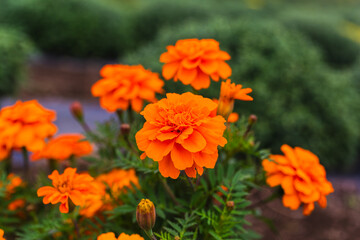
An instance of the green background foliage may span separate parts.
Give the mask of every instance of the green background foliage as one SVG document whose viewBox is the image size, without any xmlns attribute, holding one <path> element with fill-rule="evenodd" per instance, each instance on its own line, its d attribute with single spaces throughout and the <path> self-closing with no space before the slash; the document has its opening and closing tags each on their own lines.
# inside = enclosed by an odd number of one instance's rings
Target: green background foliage
<svg viewBox="0 0 360 240">
<path fill-rule="evenodd" d="M 25 66 L 29 54 L 33 48 L 32 43 L 28 40 L 27 36 L 20 32 L 14 29 L 8 27 L 0 26 L 0 97 L 2 97 L 14 94 L 24 77 L 25 71 L 26 71 Z"/>
</svg>

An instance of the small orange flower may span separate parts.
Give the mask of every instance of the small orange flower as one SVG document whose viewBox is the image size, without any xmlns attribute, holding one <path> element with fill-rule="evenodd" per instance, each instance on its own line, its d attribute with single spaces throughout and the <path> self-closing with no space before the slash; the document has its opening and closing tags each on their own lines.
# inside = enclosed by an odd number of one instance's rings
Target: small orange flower
<svg viewBox="0 0 360 240">
<path fill-rule="evenodd" d="M 18 176 L 12 173 L 10 173 L 7 177 L 7 181 L 9 182 L 6 186 L 6 194 L 9 196 L 14 193 L 16 188 L 21 186 L 23 183 L 22 179 Z M 0 182 L 0 187 L 4 184 Z"/>
<path fill-rule="evenodd" d="M 56 117 L 56 112 L 46 109 L 35 100 L 25 102 L 17 101 L 14 105 L 3 108 L 0 112 L 0 159 L 6 158 L 11 150 L 12 149 L 19 149 L 23 147 L 30 151 L 40 151 L 45 145 L 45 138 L 49 137 L 55 134 L 57 130 L 56 126 L 52 122 Z"/>
<path fill-rule="evenodd" d="M 252 97 L 247 95 L 247 94 L 252 92 L 252 88 L 248 88 L 242 89 L 242 85 L 233 83 L 232 84 L 230 79 L 227 79 L 227 80 L 221 83 L 220 98 L 219 97 L 218 113 L 226 118 L 228 118 L 231 113 L 232 113 L 234 107 L 234 103 L 235 99 L 239 100 L 248 101 L 252 101 L 253 99 Z"/>
<path fill-rule="evenodd" d="M 233 112 L 228 116 L 227 121 L 229 123 L 233 123 L 238 121 L 239 117 L 238 113 Z M 217 105 L 218 103 L 218 99 L 213 99 L 213 100 Z M 216 114 L 217 113 L 217 109 L 214 109 L 214 113 Z"/>
<path fill-rule="evenodd" d="M 86 199 L 84 206 L 80 209 L 80 214 L 90 218 L 94 216 L 98 212 L 102 210 L 110 210 L 121 203 L 114 202 L 113 198 L 117 199 L 121 194 L 125 194 L 127 191 L 127 189 L 132 189 L 132 184 L 139 187 L 139 182 L 134 169 L 126 170 L 119 169 L 115 169 L 110 172 L 98 176 L 95 181 L 97 190 L 95 191 L 93 195 L 89 195 Z M 108 187 L 111 195 L 111 197 L 106 190 Z"/>
<path fill-rule="evenodd" d="M 1 228 L 0 230 L 0 240 L 6 240 L 4 237 L 4 232 Z M 104 238 L 104 240 L 105 240 L 105 239 Z"/>
<path fill-rule="evenodd" d="M 327 204 L 326 196 L 334 191 L 331 183 L 326 178 L 326 172 L 324 168 L 320 163 L 318 157 L 310 151 L 298 147 L 292 148 L 287 145 L 282 145 L 281 150 L 286 155 L 270 155 L 270 160 L 266 159 L 262 162 L 267 178 L 267 184 L 273 187 L 280 184 L 284 191 L 283 202 L 284 206 L 294 210 L 298 209 L 301 203 L 304 203 L 303 215 L 308 215 L 313 211 L 315 201 L 322 207 L 325 208 Z"/>
<path fill-rule="evenodd" d="M 21 199 L 19 199 L 12 201 L 8 206 L 8 210 L 13 211 L 18 210 L 16 209 L 23 208 L 25 205 L 25 200 Z"/>
<path fill-rule="evenodd" d="M 64 134 L 56 137 L 50 140 L 46 146 L 40 151 L 36 152 L 31 156 L 31 160 L 35 161 L 43 158 L 47 159 L 64 160 L 68 159 L 72 156 L 80 157 L 91 154 L 92 150 L 93 150 L 90 142 L 83 140 L 86 138 L 80 134 Z"/>
<path fill-rule="evenodd" d="M 106 65 L 101 69 L 100 73 L 103 78 L 94 84 L 91 89 L 93 96 L 100 97 L 100 106 L 110 112 L 114 112 L 118 109 L 127 110 L 131 104 L 133 111 L 140 112 L 143 106 L 143 101 L 146 100 L 153 103 L 156 100 L 155 93 L 161 93 L 164 83 L 158 76 L 158 74 L 145 69 L 140 65 L 132 66 L 116 64 L 114 65 Z"/>
<path fill-rule="evenodd" d="M 116 238 L 114 233 L 112 232 L 108 232 L 110 233 L 105 233 L 98 236 L 97 240 L 145 240 L 140 235 L 136 234 L 128 235 L 122 232 L 118 238 Z"/>
<path fill-rule="evenodd" d="M 221 51 L 219 47 L 219 42 L 213 39 L 185 39 L 183 40 L 178 40 L 174 46 L 167 46 L 167 51 L 160 56 L 160 62 L 165 63 L 162 69 L 162 75 L 167 80 L 174 78 L 174 81 L 180 80 L 185 85 L 190 85 L 197 90 L 210 87 L 210 77 L 215 81 L 219 81 L 219 78 L 225 79 L 229 77 L 232 71 L 229 65 L 225 61 L 231 58 L 229 54 L 224 51 Z"/>
<path fill-rule="evenodd" d="M 44 204 L 55 204 L 59 202 L 61 203 L 59 209 L 61 213 L 69 213 L 69 208 L 68 199 L 69 197 L 76 206 L 82 206 L 84 203 L 86 195 L 92 194 L 94 190 L 93 187 L 93 178 L 88 174 L 76 174 L 76 168 L 67 168 L 61 176 L 56 169 L 49 177 L 52 181 L 53 187 L 48 186 L 42 187 L 38 189 L 37 194 L 39 197 L 44 196 L 43 201 Z"/>
<path fill-rule="evenodd" d="M 218 157 L 218 145 L 224 146 L 227 142 L 223 135 L 225 128 L 224 124 L 225 120 L 222 116 L 216 116 L 214 110 L 218 106 L 210 99 L 187 92 L 181 95 L 173 93 L 167 94 L 167 98 L 165 98 L 156 103 L 147 105 L 141 114 L 145 117 L 146 121 L 142 129 L 136 135 L 136 141 L 140 150 L 146 152 L 142 156 L 143 159 L 146 155 L 159 163 L 159 170 L 162 176 L 176 179 L 180 175 L 180 170 L 184 170 L 189 177 L 195 178 L 197 173 L 202 176 L 203 171 L 203 167 L 210 168 L 214 168 Z"/>
</svg>

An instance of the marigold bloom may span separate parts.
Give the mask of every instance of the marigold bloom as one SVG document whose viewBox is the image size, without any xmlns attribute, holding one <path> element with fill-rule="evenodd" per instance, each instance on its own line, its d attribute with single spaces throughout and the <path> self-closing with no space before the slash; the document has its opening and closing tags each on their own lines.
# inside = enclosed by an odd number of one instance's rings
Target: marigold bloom
<svg viewBox="0 0 360 240">
<path fill-rule="evenodd" d="M 114 233 L 110 232 L 109 233 L 105 233 L 98 236 L 97 240 L 145 240 L 140 235 L 136 234 L 128 235 L 124 233 L 121 233 L 118 238 L 116 238 Z"/>
<path fill-rule="evenodd" d="M 6 240 L 4 237 L 4 232 L 1 228 L 0 230 L 0 240 Z"/>
<path fill-rule="evenodd" d="M 304 203 L 303 215 L 308 215 L 313 211 L 315 201 L 322 207 L 325 208 L 327 204 L 326 196 L 334 191 L 331 183 L 326 178 L 326 172 L 324 168 L 320 163 L 318 157 L 310 151 L 298 147 L 292 148 L 287 145 L 282 145 L 281 149 L 284 155 L 270 155 L 270 160 L 266 159 L 262 162 L 267 178 L 267 184 L 273 187 L 280 184 L 284 191 L 283 202 L 284 206 L 294 210 L 298 209 L 301 203 Z"/>
<path fill-rule="evenodd" d="M 16 209 L 23 208 L 25 205 L 25 200 L 21 199 L 19 199 L 12 201 L 8 206 L 8 210 L 13 211 L 18 210 Z"/>
<path fill-rule="evenodd" d="M 63 160 L 69 159 L 72 155 L 73 156 L 79 157 L 91 154 L 92 150 L 93 150 L 92 146 L 89 141 L 85 141 L 85 136 L 78 134 L 63 134 L 53 138 L 52 138 L 42 150 L 34 153 L 31 157 L 31 160 L 38 160 L 44 158 L 46 159 Z"/>
<path fill-rule="evenodd" d="M 116 64 L 114 65 L 106 65 L 101 69 L 100 73 L 103 78 L 94 84 L 91 89 L 93 96 L 100 97 L 100 106 L 110 112 L 113 112 L 119 109 L 127 110 L 130 105 L 133 110 L 137 112 L 140 112 L 143 106 L 143 101 L 146 100 L 153 103 L 156 99 L 154 94 L 163 92 L 162 87 L 165 83 L 159 78 L 158 74 L 145 69 L 140 65 L 132 66 Z"/>
<path fill-rule="evenodd" d="M 235 99 L 239 100 L 248 101 L 252 101 L 253 99 L 252 97 L 247 95 L 247 94 L 252 92 L 252 88 L 248 88 L 242 89 L 242 85 L 233 83 L 232 84 L 230 79 L 226 79 L 228 80 L 222 82 L 221 85 L 220 95 L 218 107 L 218 113 L 226 118 L 230 117 L 229 116 L 232 112 L 234 107 L 234 103 Z"/>
<path fill-rule="evenodd" d="M 25 102 L 17 101 L 14 105 L 2 108 L 0 112 L 0 159 L 6 158 L 11 149 L 20 149 L 23 147 L 30 151 L 40 151 L 45 145 L 45 138 L 49 137 L 55 134 L 57 130 L 56 126 L 52 122 L 56 117 L 56 112 L 46 109 L 35 100 Z"/>
<path fill-rule="evenodd" d="M 82 206 L 84 203 L 86 195 L 92 194 L 94 190 L 93 187 L 93 178 L 88 174 L 76 174 L 76 168 L 67 168 L 61 176 L 56 169 L 49 177 L 52 181 L 53 187 L 48 186 L 42 187 L 38 189 L 37 194 L 39 197 L 44 196 L 43 201 L 44 204 L 55 204 L 59 202 L 61 203 L 59 208 L 60 212 L 65 213 L 69 213 L 69 208 L 68 199 L 69 197 L 76 206 Z"/>
<path fill-rule="evenodd" d="M 133 185 L 138 186 L 139 188 L 139 183 L 138 178 L 134 169 L 126 170 L 119 169 L 115 169 L 111 171 L 111 172 L 99 175 L 95 180 L 95 185 L 96 183 L 94 194 L 87 196 L 84 206 L 80 209 L 80 214 L 88 217 L 92 217 L 98 212 L 104 210 L 110 210 L 121 203 L 118 202 L 114 202 L 113 198 L 118 198 L 121 194 L 125 194 L 128 189 L 132 189 Z M 106 190 L 108 187 L 111 195 Z"/>
<path fill-rule="evenodd" d="M 7 177 L 8 184 L 6 186 L 6 192 L 7 196 L 9 196 L 14 193 L 16 188 L 21 186 L 23 183 L 22 179 L 18 176 L 12 173 L 10 173 Z M 3 185 L 2 181 L 1 183 L 0 181 L 0 187 L 4 186 Z"/>
<path fill-rule="evenodd" d="M 230 113 L 227 119 L 228 124 L 229 123 L 233 123 L 238 121 L 239 117 L 238 113 L 234 112 Z M 213 100 L 217 105 L 219 101 L 218 100 L 218 99 L 213 99 Z M 218 113 L 217 112 L 217 109 L 214 109 L 214 114 Z"/>
<path fill-rule="evenodd" d="M 197 90 L 210 87 L 210 77 L 215 81 L 219 81 L 219 78 L 225 79 L 229 77 L 232 71 L 229 65 L 225 61 L 231 58 L 229 54 L 219 49 L 219 42 L 213 39 L 186 39 L 182 40 L 178 40 L 174 46 L 167 46 L 167 51 L 160 56 L 160 62 L 165 63 L 162 69 L 162 75 L 167 80 L 174 78 L 174 81 L 180 80 L 185 85 L 190 85 Z"/>
<path fill-rule="evenodd" d="M 148 199 L 142 199 L 138 205 L 137 207 L 136 214 L 136 219 L 138 223 L 139 226 L 145 231 L 149 231 L 154 227 L 156 219 L 156 212 L 155 207 L 152 201 Z"/>
<path fill-rule="evenodd" d="M 203 167 L 210 168 L 214 168 L 218 157 L 218 145 L 224 146 L 227 142 L 223 135 L 223 133 L 226 128 L 224 124 L 225 120 L 222 116 L 216 116 L 214 110 L 218 106 L 210 99 L 190 93 L 179 94 L 169 93 L 167 97 L 156 103 L 147 105 L 141 114 L 145 117 L 146 121 L 142 129 L 136 135 L 136 141 L 140 150 L 145 152 L 142 157 L 146 155 L 159 163 L 159 170 L 162 176 L 176 179 L 180 175 L 180 170 L 184 170 L 189 177 L 195 178 L 197 173 L 202 176 L 203 171 Z"/>
</svg>

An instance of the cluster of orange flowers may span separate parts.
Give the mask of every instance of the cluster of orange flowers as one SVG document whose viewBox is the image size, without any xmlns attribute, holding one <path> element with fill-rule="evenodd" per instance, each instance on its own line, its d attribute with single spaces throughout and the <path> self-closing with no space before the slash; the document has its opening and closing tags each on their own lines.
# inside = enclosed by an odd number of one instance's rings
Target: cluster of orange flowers
<svg viewBox="0 0 360 240">
<path fill-rule="evenodd" d="M 127 189 L 132 189 L 132 184 L 139 186 L 138 180 L 133 169 L 127 170 L 121 170 L 115 169 L 108 173 L 100 175 L 95 179 L 91 177 L 88 173 L 84 173 L 80 174 L 76 173 L 77 168 L 67 168 L 62 175 L 56 169 L 49 177 L 52 181 L 53 187 L 49 186 L 45 186 L 38 189 L 37 193 L 39 197 L 44 196 L 43 201 L 44 204 L 54 204 L 61 203 L 59 210 L 63 213 L 69 213 L 69 203 L 68 199 L 70 198 L 74 205 L 81 207 L 80 214 L 88 217 L 92 217 L 100 210 L 110 210 L 121 203 L 112 201 L 112 197 L 116 199 L 121 194 L 126 193 Z M 107 188 L 109 188 L 110 194 L 108 193 Z"/>
<path fill-rule="evenodd" d="M 322 207 L 325 208 L 327 204 L 326 196 L 334 191 L 331 183 L 326 178 L 326 172 L 324 168 L 320 163 L 318 157 L 310 151 L 298 147 L 292 148 L 288 145 L 284 145 L 280 148 L 285 155 L 270 155 L 269 159 L 265 159 L 262 164 L 267 174 L 267 183 L 272 187 L 280 185 L 284 191 L 283 201 L 283 205 L 293 210 L 298 209 L 302 202 L 304 205 L 303 214 L 308 215 L 313 211 L 315 201 Z"/>
<path fill-rule="evenodd" d="M 209 168 L 214 168 L 218 157 L 218 145 L 224 146 L 227 142 L 223 135 L 225 129 L 224 118 L 213 113 L 217 106 L 212 100 L 201 96 L 190 93 L 179 94 L 171 93 L 165 98 L 156 103 L 147 105 L 142 114 L 146 120 L 144 126 L 136 135 L 136 141 L 140 150 L 144 151 L 146 155 L 159 163 L 159 171 L 165 177 L 177 178 L 182 170 L 190 177 L 195 178 L 197 174 L 202 175 L 204 167 Z"/>
<path fill-rule="evenodd" d="M 103 78 L 94 84 L 91 89 L 93 96 L 100 97 L 100 106 L 110 112 L 114 112 L 118 109 L 127 110 L 130 106 L 134 111 L 139 112 L 142 110 L 144 100 L 151 102 L 156 101 L 155 94 L 162 92 L 163 81 L 159 78 L 157 74 L 145 69 L 142 65 L 132 66 L 116 64 L 114 65 L 106 65 L 101 69 L 100 73 Z"/>
<path fill-rule="evenodd" d="M 109 233 L 105 233 L 98 236 L 97 240 L 145 240 L 140 235 L 136 234 L 128 235 L 124 233 L 121 233 L 118 238 L 116 238 L 114 233 L 110 232 Z"/>
<path fill-rule="evenodd" d="M 0 230 L 0 240 L 6 240 L 4 237 L 4 232 L 1 228 Z"/>
<path fill-rule="evenodd" d="M 108 173 L 99 175 L 95 180 L 95 184 L 96 188 L 95 194 L 91 194 L 87 196 L 84 205 L 81 207 L 80 214 L 90 218 L 94 216 L 98 212 L 106 210 L 111 210 L 116 206 L 121 204 L 121 202 L 115 200 L 122 194 L 125 194 L 129 188 L 131 190 L 133 185 L 139 187 L 139 182 L 134 169 L 126 170 L 119 169 L 115 169 Z"/>
<path fill-rule="evenodd" d="M 24 102 L 18 101 L 12 106 L 2 108 L 0 112 L 0 159 L 3 159 L 7 157 L 12 149 L 20 149 L 24 147 L 30 151 L 40 151 L 46 144 L 45 139 L 55 134 L 57 130 L 56 126 L 52 122 L 56 117 L 56 112 L 43 108 L 35 99 L 30 101 Z"/>
<path fill-rule="evenodd" d="M 51 139 L 43 149 L 32 154 L 31 159 L 33 161 L 41 159 L 45 159 L 64 160 L 68 159 L 72 156 L 80 157 L 85 156 L 91 154 L 92 150 L 93 150 L 92 146 L 89 141 L 84 140 L 85 136 L 78 134 L 63 134 Z"/>
<path fill-rule="evenodd" d="M 56 169 L 48 178 L 52 180 L 53 187 L 47 186 L 42 187 L 38 189 L 37 194 L 39 197 L 44 196 L 43 201 L 44 204 L 56 204 L 60 202 L 61 204 L 59 208 L 60 212 L 65 213 L 69 213 L 69 204 L 68 200 L 69 197 L 76 206 L 80 206 L 84 205 L 86 195 L 95 194 L 93 186 L 93 179 L 90 175 L 86 173 L 80 174 L 76 173 L 76 168 L 67 168 L 61 176 Z"/>
<path fill-rule="evenodd" d="M 183 40 L 178 40 L 174 46 L 167 46 L 167 51 L 160 56 L 160 62 L 165 63 L 162 70 L 163 77 L 167 80 L 174 78 L 174 81 L 180 80 L 183 84 L 188 85 L 190 84 L 194 89 L 198 90 L 210 87 L 210 77 L 215 81 L 219 81 L 219 78 L 226 79 L 231 75 L 232 71 L 229 65 L 225 61 L 231 58 L 227 52 L 220 50 L 218 41 L 211 39 L 187 39 Z"/>
</svg>

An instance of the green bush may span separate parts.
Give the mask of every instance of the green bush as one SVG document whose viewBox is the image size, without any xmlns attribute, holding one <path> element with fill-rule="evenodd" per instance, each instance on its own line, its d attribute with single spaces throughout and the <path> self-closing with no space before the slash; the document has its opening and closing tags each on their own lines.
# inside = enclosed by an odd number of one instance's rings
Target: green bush
<svg viewBox="0 0 360 240">
<path fill-rule="evenodd" d="M 294 28 L 300 31 L 305 35 L 318 46 L 319 46 L 324 58 L 329 65 L 336 68 L 342 68 L 351 66 L 355 63 L 360 52 L 360 46 L 356 43 L 342 35 L 341 30 L 341 25 L 332 24 L 326 21 L 311 18 L 295 19 L 290 19 L 286 18 L 284 21 L 290 28 Z"/>
<path fill-rule="evenodd" d="M 354 162 L 357 148 L 360 118 L 356 112 L 359 100 L 359 94 L 355 92 L 350 78 L 347 74 L 335 73 L 323 64 L 318 49 L 298 32 L 287 30 L 277 23 L 269 21 L 263 21 L 224 19 L 216 19 L 210 22 L 190 22 L 184 25 L 178 26 L 176 31 L 172 29 L 163 29 L 154 42 L 127 57 L 125 62 L 141 64 L 155 71 L 161 71 L 161 64 L 157 62 L 166 45 L 174 44 L 178 39 L 191 38 L 213 38 L 219 40 L 221 48 L 229 52 L 233 58 L 229 62 L 233 70 L 232 80 L 253 89 L 254 102 L 237 102 L 236 106 L 245 114 L 253 113 L 258 115 L 257 133 L 264 146 L 279 149 L 281 144 L 285 143 L 310 149 L 319 155 L 325 166 L 334 170 L 341 170 L 348 169 Z M 166 83 L 166 91 L 181 91 L 188 90 L 171 81 Z M 203 91 L 210 97 L 218 97 L 219 84 L 213 84 L 209 90 Z"/>
<path fill-rule="evenodd" d="M 139 43 L 146 43 L 155 38 L 157 34 L 163 27 L 170 28 L 174 31 L 178 30 L 177 26 L 182 23 L 193 20 L 207 20 L 219 16 L 230 18 L 235 18 L 239 16 L 246 16 L 250 17 L 254 16 L 258 17 L 269 14 L 270 9 L 266 9 L 263 11 L 255 11 L 248 8 L 243 2 L 234 0 L 221 1 L 213 0 L 199 0 L 195 1 L 191 0 L 185 0 L 181 1 L 173 0 L 154 0 L 141 3 L 142 7 L 136 14 L 134 18 L 135 37 L 135 41 Z"/>
<path fill-rule="evenodd" d="M 29 54 L 32 48 L 31 44 L 25 35 L 13 29 L 4 27 L 0 27 L 0 97 L 11 95 L 15 93 L 18 87 L 20 82 L 24 76 L 24 71 L 26 66 L 26 62 Z"/>
<path fill-rule="evenodd" d="M 3 8 L 3 15 L 0 20 L 8 24 L 14 25 L 20 28 L 29 35 L 33 42 L 37 44 L 38 48 L 47 53 L 51 54 L 80 57 L 88 57 L 115 58 L 134 47 L 132 40 L 133 38 L 130 16 L 131 16 L 127 8 L 117 8 L 100 1 L 92 0 L 70 0 L 62 1 L 40 0 L 0 0 Z"/>
</svg>

